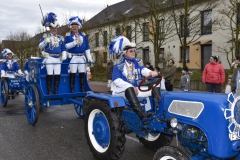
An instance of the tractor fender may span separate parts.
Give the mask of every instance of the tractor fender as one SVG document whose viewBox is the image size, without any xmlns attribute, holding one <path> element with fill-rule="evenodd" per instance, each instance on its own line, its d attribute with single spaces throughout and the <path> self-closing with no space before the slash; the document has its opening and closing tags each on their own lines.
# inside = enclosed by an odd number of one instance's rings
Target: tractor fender
<svg viewBox="0 0 240 160">
<path fill-rule="evenodd" d="M 88 98 L 92 98 L 97 99 L 108 101 L 108 103 L 111 109 L 112 108 L 121 107 L 125 107 L 125 99 L 121 96 L 114 96 L 109 94 L 103 93 L 99 93 L 89 92 L 84 99 L 87 100 Z"/>
</svg>

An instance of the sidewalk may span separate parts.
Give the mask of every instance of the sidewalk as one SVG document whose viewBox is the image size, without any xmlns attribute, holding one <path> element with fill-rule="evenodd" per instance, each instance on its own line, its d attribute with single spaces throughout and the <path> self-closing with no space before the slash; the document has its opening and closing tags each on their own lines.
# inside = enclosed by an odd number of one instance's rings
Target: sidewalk
<svg viewBox="0 0 240 160">
<path fill-rule="evenodd" d="M 110 88 L 107 87 L 107 82 L 95 81 L 90 81 L 88 82 L 90 87 L 94 92 L 109 93 L 110 93 L 109 90 Z"/>
</svg>

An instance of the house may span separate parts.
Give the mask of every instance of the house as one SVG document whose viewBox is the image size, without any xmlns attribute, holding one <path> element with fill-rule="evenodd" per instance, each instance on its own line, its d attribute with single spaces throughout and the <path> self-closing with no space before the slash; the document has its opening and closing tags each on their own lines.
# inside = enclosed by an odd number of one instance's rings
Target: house
<svg viewBox="0 0 240 160">
<path fill-rule="evenodd" d="M 162 0 L 156 1 L 134 0 L 126 0 L 107 7 L 100 12 L 85 23 L 83 25 L 82 31 L 84 31 L 87 35 L 95 63 L 106 65 L 107 58 L 115 59 L 116 57 L 108 54 L 108 46 L 111 40 L 118 35 L 124 35 L 131 41 L 137 43 L 137 57 L 141 57 L 144 62 L 150 61 L 154 66 L 158 65 L 161 69 L 165 64 L 167 59 L 174 58 L 176 65 L 182 67 L 184 57 L 185 57 L 187 66 L 191 69 L 203 69 L 205 65 L 209 62 L 209 58 L 212 54 L 218 56 L 224 68 L 229 69 L 231 63 L 235 57 L 235 52 L 232 50 L 238 46 L 233 43 L 229 43 L 234 35 L 230 36 L 231 29 L 226 29 L 230 22 L 226 15 L 222 11 L 227 8 L 231 9 L 228 0 L 211 0 L 201 1 L 179 0 Z M 238 26 L 237 14 L 233 12 L 234 16 L 233 23 L 237 22 L 235 26 L 235 31 Z M 186 14 L 184 15 L 186 8 L 186 4 L 189 4 Z M 183 55 L 185 45 L 186 47 L 186 56 Z M 156 39 L 158 38 L 157 42 L 153 40 Z"/>
</svg>

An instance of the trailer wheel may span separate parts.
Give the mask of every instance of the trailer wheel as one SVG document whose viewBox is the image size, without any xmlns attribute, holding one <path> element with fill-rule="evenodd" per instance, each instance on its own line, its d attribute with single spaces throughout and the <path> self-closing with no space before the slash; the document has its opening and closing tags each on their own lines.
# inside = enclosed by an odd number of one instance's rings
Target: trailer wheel
<svg viewBox="0 0 240 160">
<path fill-rule="evenodd" d="M 155 154 L 153 160 L 190 160 L 189 156 L 186 155 L 183 151 L 176 147 L 170 146 L 164 146 L 159 149 L 158 150 Z"/>
<path fill-rule="evenodd" d="M 163 146 L 166 146 L 170 144 L 172 140 L 173 137 L 169 135 L 162 133 L 156 132 L 152 132 L 148 134 L 148 137 L 138 137 L 140 141 L 146 148 L 151 149 L 156 151 L 157 150 Z"/>
<path fill-rule="evenodd" d="M 118 159 L 122 154 L 125 148 L 124 144 L 125 144 L 126 139 L 125 138 L 125 131 L 123 126 L 123 122 L 117 112 L 113 112 L 106 102 L 94 100 L 92 100 L 89 105 L 86 112 L 85 119 L 85 134 L 87 141 L 88 144 L 94 156 L 98 159 L 110 160 L 111 159 Z"/>
<path fill-rule="evenodd" d="M 6 107 L 8 102 L 8 83 L 6 79 L 2 78 L 0 84 L 0 90 L 1 104 L 2 107 Z"/>
<path fill-rule="evenodd" d="M 26 90 L 25 99 L 25 109 L 27 118 L 29 123 L 33 125 L 37 123 L 39 115 L 40 110 L 40 106 L 39 95 L 37 89 L 34 85 L 30 84 L 32 85 L 27 86 Z"/>
<path fill-rule="evenodd" d="M 74 104 L 74 106 L 75 110 L 79 117 L 83 119 L 85 117 L 83 111 L 83 106 L 82 106 L 78 104 Z"/>
</svg>

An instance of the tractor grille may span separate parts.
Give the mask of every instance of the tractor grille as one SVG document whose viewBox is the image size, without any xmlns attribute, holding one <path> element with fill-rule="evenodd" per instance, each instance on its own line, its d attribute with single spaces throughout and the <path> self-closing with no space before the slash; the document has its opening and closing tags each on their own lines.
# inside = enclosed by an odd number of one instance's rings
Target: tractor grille
<svg viewBox="0 0 240 160">
<path fill-rule="evenodd" d="M 168 111 L 171 113 L 187 117 L 193 118 L 197 118 L 201 113 L 204 107 L 203 103 L 199 102 L 184 101 L 174 100 L 173 100 L 169 107 Z"/>
</svg>

